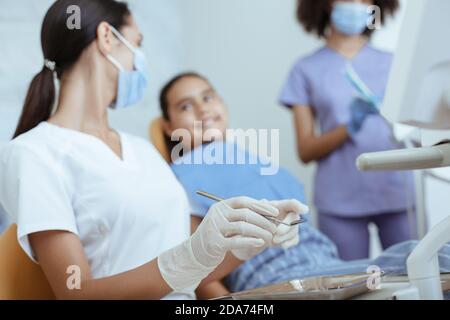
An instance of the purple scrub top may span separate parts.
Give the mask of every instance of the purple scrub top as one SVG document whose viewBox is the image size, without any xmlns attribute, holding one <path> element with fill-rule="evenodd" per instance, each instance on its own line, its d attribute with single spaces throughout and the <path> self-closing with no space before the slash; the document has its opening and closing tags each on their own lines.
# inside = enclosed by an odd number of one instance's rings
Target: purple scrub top
<svg viewBox="0 0 450 320">
<path fill-rule="evenodd" d="M 325 158 L 319 161 L 315 179 L 314 203 L 319 212 L 345 217 L 359 217 L 403 210 L 407 208 L 414 196 L 412 174 L 404 172 L 375 172 L 365 173 L 357 171 L 356 158 L 363 153 L 391 150 L 403 147 L 393 140 L 392 129 L 380 115 L 371 115 L 365 122 L 362 129 L 354 139 L 350 139 L 341 147 Z M 294 65 L 282 90 L 280 98 L 281 104 L 289 108 L 295 105 L 304 105 L 312 108 L 321 132 L 326 133 L 341 125 L 346 125 L 350 120 L 350 105 L 357 92 L 345 78 L 344 74 L 346 65 L 350 62 L 363 81 L 378 97 L 384 97 L 393 55 L 373 48 L 369 43 L 351 61 L 330 48 L 325 47 L 306 57 L 301 59 Z"/>
</svg>

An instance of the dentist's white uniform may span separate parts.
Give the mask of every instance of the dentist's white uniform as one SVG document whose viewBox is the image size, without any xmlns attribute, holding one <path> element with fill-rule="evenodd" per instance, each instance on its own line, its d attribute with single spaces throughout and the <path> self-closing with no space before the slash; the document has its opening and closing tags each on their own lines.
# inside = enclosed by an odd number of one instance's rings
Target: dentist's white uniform
<svg viewBox="0 0 450 320">
<path fill-rule="evenodd" d="M 178 182 L 169 167 L 152 145 L 143 139 L 120 133 L 123 156 L 121 160 L 103 141 L 89 135 L 43 122 L 38 126 L 9 143 L 0 153 L 0 204 L 18 225 L 18 240 L 24 251 L 34 260 L 33 252 L 28 241 L 28 234 L 50 230 L 62 230 L 76 234 L 80 238 L 94 278 L 103 278 L 136 268 L 156 258 L 163 252 L 181 243 L 190 236 L 189 205 L 184 189 Z M 183 295 L 174 293 L 166 298 L 195 298 L 194 294 Z"/>
</svg>

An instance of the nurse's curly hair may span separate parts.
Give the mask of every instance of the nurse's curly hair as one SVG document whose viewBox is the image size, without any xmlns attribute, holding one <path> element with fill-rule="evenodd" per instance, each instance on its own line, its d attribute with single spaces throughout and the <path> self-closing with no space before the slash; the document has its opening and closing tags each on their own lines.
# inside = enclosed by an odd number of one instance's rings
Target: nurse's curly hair
<svg viewBox="0 0 450 320">
<path fill-rule="evenodd" d="M 321 38 L 325 37 L 328 28 L 330 24 L 330 20 L 332 5 L 335 0 L 297 0 L 297 19 L 299 22 L 307 32 L 314 34 Z M 381 23 L 384 24 L 388 15 L 393 16 L 400 6 L 399 0 L 374 0 L 373 4 L 381 9 Z M 367 29 L 363 32 L 367 37 L 371 36 L 375 30 Z"/>
</svg>

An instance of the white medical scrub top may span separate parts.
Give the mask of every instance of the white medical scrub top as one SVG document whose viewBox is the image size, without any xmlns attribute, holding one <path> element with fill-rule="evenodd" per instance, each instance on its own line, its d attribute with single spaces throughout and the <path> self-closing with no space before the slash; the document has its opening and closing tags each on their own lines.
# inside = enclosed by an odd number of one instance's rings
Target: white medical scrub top
<svg viewBox="0 0 450 320">
<path fill-rule="evenodd" d="M 0 157 L 0 204 L 18 225 L 18 240 L 24 251 L 35 261 L 28 239 L 29 234 L 42 231 L 55 230 L 67 231 L 75 234 L 80 238 L 94 278 L 101 278 L 121 273 L 138 267 L 156 258 L 163 252 L 183 242 L 190 236 L 190 214 L 189 203 L 185 192 L 167 164 L 153 146 L 143 139 L 119 132 L 122 148 L 122 159 L 99 139 L 93 136 L 43 122 L 35 128 L 12 141 L 1 150 Z M 195 298 L 194 294 L 173 293 L 165 298 L 172 299 L 186 299 Z"/>
</svg>

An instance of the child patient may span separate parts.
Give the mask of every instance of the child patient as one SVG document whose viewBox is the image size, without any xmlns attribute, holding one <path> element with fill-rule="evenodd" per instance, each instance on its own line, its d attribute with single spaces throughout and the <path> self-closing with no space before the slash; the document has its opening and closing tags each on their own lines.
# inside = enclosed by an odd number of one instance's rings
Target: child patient
<svg viewBox="0 0 450 320">
<path fill-rule="evenodd" d="M 284 169 L 280 169 L 277 174 L 268 176 L 261 175 L 262 160 L 231 142 L 227 142 L 225 133 L 228 126 L 228 115 L 226 107 L 221 97 L 206 78 L 194 73 L 186 73 L 173 78 L 161 91 L 160 101 L 164 122 L 164 128 L 168 149 L 172 151 L 178 142 L 172 142 L 170 138 L 176 129 L 182 129 L 190 133 L 191 139 L 183 139 L 182 144 L 192 151 L 172 157 L 172 169 L 185 188 L 193 206 L 192 219 L 194 229 L 205 215 L 213 201 L 196 195 L 196 190 L 203 190 L 223 198 L 238 196 L 248 196 L 253 198 L 273 200 L 282 199 L 296 199 L 304 203 L 305 199 L 303 185 Z M 408 243 L 393 248 L 374 261 L 343 262 L 339 259 L 336 247 L 326 236 L 307 223 L 300 226 L 300 243 L 288 249 L 274 248 L 267 249 L 252 259 L 244 263 L 224 279 L 224 283 L 216 283 L 200 287 L 198 291 L 199 298 L 211 298 L 226 294 L 230 291 L 235 292 L 306 277 L 320 275 L 344 274 L 366 272 L 368 266 L 374 264 L 400 273 L 404 272 L 406 259 L 414 244 Z M 223 163 L 229 158 L 256 159 L 252 164 L 200 164 L 192 159 L 201 159 L 208 148 L 223 151 Z M 207 137 L 201 134 L 210 129 L 215 129 L 215 135 Z M 195 129 L 195 122 L 201 122 L 203 131 Z"/>
</svg>

